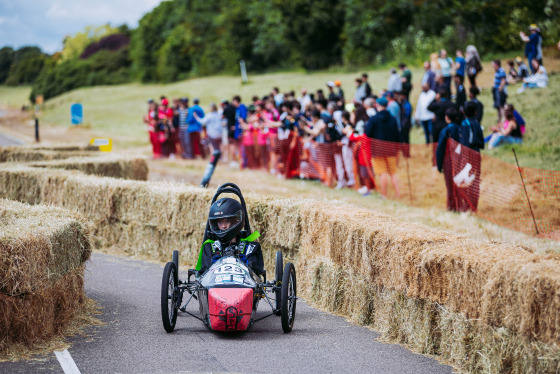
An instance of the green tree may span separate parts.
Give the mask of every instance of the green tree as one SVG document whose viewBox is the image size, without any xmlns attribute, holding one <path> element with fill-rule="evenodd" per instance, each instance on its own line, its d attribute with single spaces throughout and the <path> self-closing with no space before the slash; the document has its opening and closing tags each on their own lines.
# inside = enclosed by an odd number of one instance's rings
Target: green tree
<svg viewBox="0 0 560 374">
<path fill-rule="evenodd" d="M 29 84 L 33 83 L 41 71 L 47 58 L 38 47 L 30 46 L 26 46 L 15 51 L 14 58 L 9 71 L 8 76 L 5 82 L 8 85 L 12 85 Z"/>
<path fill-rule="evenodd" d="M 4 84 L 9 74 L 10 68 L 14 60 L 15 51 L 10 47 L 3 47 L 0 51 L 0 84 Z"/>
<path fill-rule="evenodd" d="M 63 42 L 63 48 L 61 52 L 61 57 L 60 62 L 72 59 L 75 59 L 79 57 L 85 49 L 90 44 L 99 40 L 103 37 L 119 32 L 119 28 L 113 28 L 108 24 L 98 26 L 86 26 L 84 31 L 66 37 Z"/>
</svg>

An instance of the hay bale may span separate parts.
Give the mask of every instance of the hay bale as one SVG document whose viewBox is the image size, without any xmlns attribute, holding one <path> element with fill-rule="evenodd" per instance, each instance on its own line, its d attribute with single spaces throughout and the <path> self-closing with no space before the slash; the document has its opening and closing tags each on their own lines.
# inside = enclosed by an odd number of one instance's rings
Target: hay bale
<svg viewBox="0 0 560 374">
<path fill-rule="evenodd" d="M 478 351 L 500 356 L 500 367 L 522 367 L 520 362 L 502 363 L 513 357 L 506 347 L 503 352 L 490 347 L 496 330 L 509 332 L 504 336 L 526 356 L 546 352 L 556 362 L 560 337 L 560 257 L 535 255 L 524 248 L 498 243 L 479 242 L 416 224 L 404 223 L 395 218 L 334 202 L 272 198 L 249 194 L 246 198 L 253 227 L 261 232 L 267 269 L 272 268 L 275 250 L 282 249 L 286 258 L 296 262 L 302 293 L 329 310 L 348 316 L 361 323 L 371 324 L 393 340 L 401 342 L 420 352 L 449 356 L 463 367 L 494 368 L 494 364 L 481 364 Z M 0 196 L 34 202 L 43 202 L 80 210 L 97 225 L 96 234 L 104 246 L 113 246 L 127 253 L 140 254 L 167 261 L 175 248 L 181 252 L 182 262 L 192 265 L 196 262 L 212 192 L 198 188 L 166 183 L 146 183 L 88 176 L 84 173 L 10 166 L 0 168 Z M 451 343 L 454 330 L 464 338 L 462 342 Z M 534 367 L 540 367 L 540 360 L 535 356 Z"/>
<path fill-rule="evenodd" d="M 73 157 L 87 157 L 97 155 L 98 152 L 82 150 L 74 150 L 74 148 L 67 148 L 70 150 L 56 150 L 39 148 L 38 150 L 31 147 L 19 146 L 12 146 L 10 147 L 0 147 L 0 163 L 9 162 L 26 162 L 43 161 L 58 160 Z"/>
<path fill-rule="evenodd" d="M 0 292 L 0 357 L 10 345 L 17 343 L 29 346 L 49 339 L 61 333 L 83 306 L 86 300 L 83 283 L 84 266 L 82 265 L 59 278 L 54 282 L 45 284 L 34 292 L 17 296 L 9 296 Z"/>
<path fill-rule="evenodd" d="M 141 158 L 125 157 L 121 156 L 107 155 L 108 156 L 86 157 L 72 157 L 60 160 L 56 160 L 47 162 L 33 162 L 28 165 L 35 167 L 63 169 L 70 170 L 78 170 L 90 175 L 106 176 L 108 177 L 146 181 L 148 178 L 148 167 L 145 159 Z"/>
<path fill-rule="evenodd" d="M 91 226 L 77 213 L 66 211 L 59 208 L 40 206 L 31 206 L 6 200 L 0 199 L 0 294 L 7 296 L 14 296 L 33 293 L 40 289 L 50 285 L 66 274 L 81 266 L 89 257 L 91 252 L 90 243 Z"/>
</svg>

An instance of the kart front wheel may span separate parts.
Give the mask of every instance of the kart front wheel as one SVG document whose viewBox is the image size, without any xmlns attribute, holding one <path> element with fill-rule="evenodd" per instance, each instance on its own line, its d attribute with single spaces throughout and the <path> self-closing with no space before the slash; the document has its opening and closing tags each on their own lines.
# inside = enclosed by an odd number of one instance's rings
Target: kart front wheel
<svg viewBox="0 0 560 374">
<path fill-rule="evenodd" d="M 178 276 L 176 264 L 172 262 L 168 262 L 164 268 L 161 291 L 161 306 L 162 320 L 164 328 L 167 332 L 172 332 L 175 327 L 179 305 Z"/>
<path fill-rule="evenodd" d="M 178 271 L 179 267 L 179 252 L 176 250 L 174 250 L 172 256 L 172 261 L 175 265 Z"/>
<path fill-rule="evenodd" d="M 287 263 L 284 269 L 283 273 L 281 293 L 281 322 L 284 333 L 288 333 L 292 331 L 295 318 L 297 295 L 297 291 L 295 267 L 292 263 Z"/>
<path fill-rule="evenodd" d="M 280 317 L 281 313 L 281 288 L 280 288 L 283 276 L 283 257 L 281 251 L 277 251 L 276 255 L 275 272 L 275 285 L 277 288 L 275 292 L 276 301 L 275 302 L 276 311 L 275 314 Z"/>
</svg>

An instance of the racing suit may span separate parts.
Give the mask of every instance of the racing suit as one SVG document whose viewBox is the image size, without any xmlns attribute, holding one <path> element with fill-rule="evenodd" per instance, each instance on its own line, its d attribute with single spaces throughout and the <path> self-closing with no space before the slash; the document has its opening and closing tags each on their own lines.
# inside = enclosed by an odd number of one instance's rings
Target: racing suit
<svg viewBox="0 0 560 374">
<path fill-rule="evenodd" d="M 242 259 L 246 258 L 247 264 L 258 276 L 264 273 L 264 262 L 260 243 L 253 241 L 239 240 L 235 243 L 228 246 L 236 246 L 239 251 L 240 257 Z M 203 246 L 199 260 L 200 268 L 197 264 L 197 270 L 208 269 L 213 264 L 213 260 L 216 256 L 221 257 L 221 250 L 229 247 L 218 241 L 213 241 L 207 240 Z"/>
</svg>

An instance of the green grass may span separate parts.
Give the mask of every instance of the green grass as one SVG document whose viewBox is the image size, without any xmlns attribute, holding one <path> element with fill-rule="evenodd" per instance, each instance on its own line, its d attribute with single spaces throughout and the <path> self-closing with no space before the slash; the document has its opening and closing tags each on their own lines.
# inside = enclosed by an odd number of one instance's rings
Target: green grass
<svg viewBox="0 0 560 374">
<path fill-rule="evenodd" d="M 9 107 L 21 108 L 22 105 L 29 105 L 29 95 L 31 91 L 31 88 L 27 86 L 23 86 L 15 87 L 0 85 L 0 106 Z"/>
<path fill-rule="evenodd" d="M 197 96 L 205 109 L 210 102 L 219 102 L 223 99 L 231 99 L 233 95 L 240 94 L 246 103 L 255 95 L 264 96 L 276 85 L 283 92 L 294 90 L 298 96 L 302 86 L 312 91 L 321 88 L 327 92 L 325 83 L 329 80 L 341 80 L 347 99 L 353 98 L 355 80 L 363 71 L 346 72 L 341 69 L 333 69 L 325 71 L 311 73 L 299 72 L 281 72 L 258 75 L 249 75 L 250 82 L 242 85 L 240 77 L 224 76 L 197 78 L 164 85 L 160 84 L 144 85 L 136 83 L 113 86 L 102 86 L 78 89 L 47 101 L 39 116 L 42 126 L 70 128 L 70 105 L 78 101 L 84 105 L 85 127 L 93 136 L 113 137 L 117 150 L 149 145 L 142 117 L 145 112 L 147 98 L 158 99 L 161 94 L 171 98 L 186 96 L 192 99 Z M 521 166 L 560 170 L 560 128 L 557 114 L 560 107 L 560 75 L 550 74 L 549 88 L 529 90 L 522 94 L 516 94 L 517 86 L 510 86 L 508 101 L 514 104 L 527 121 L 527 131 L 524 144 L 516 147 Z M 483 124 L 486 129 L 495 124 L 496 112 L 493 108 L 490 90 L 493 74 L 490 64 L 486 63 L 478 82 L 483 88 L 480 99 L 486 107 Z M 26 103 L 30 87 L 0 87 L 0 105 L 18 107 Z M 389 75 L 388 68 L 367 71 L 369 79 L 375 93 L 385 86 Z M 514 163 L 511 147 L 505 146 L 486 153 L 510 163 Z M 414 87 L 411 99 L 412 104 L 416 105 L 423 69 L 412 67 Z M 417 128 L 411 132 L 412 143 L 422 143 L 424 138 L 423 131 Z M 555 68 L 559 60 L 549 60 Z"/>
</svg>

